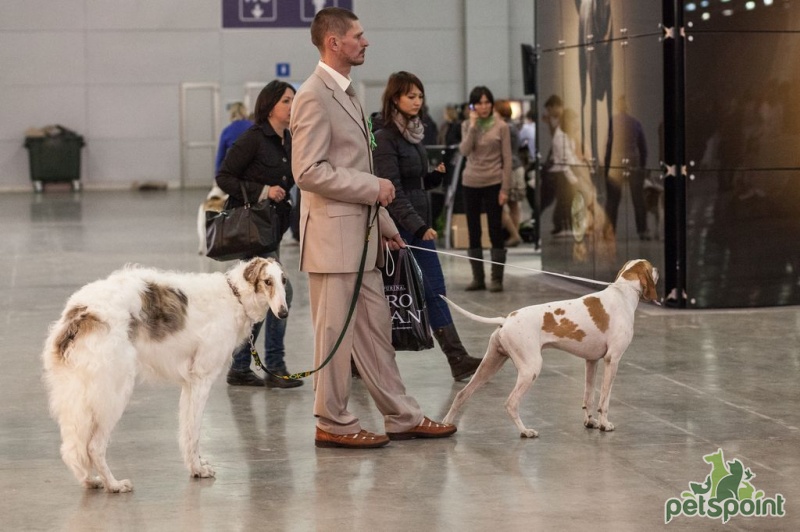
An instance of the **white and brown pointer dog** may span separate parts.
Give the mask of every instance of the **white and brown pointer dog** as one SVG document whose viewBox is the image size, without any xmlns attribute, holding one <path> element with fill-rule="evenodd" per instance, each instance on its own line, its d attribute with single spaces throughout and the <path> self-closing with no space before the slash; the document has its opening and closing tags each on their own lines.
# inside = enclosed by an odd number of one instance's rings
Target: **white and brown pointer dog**
<svg viewBox="0 0 800 532">
<path fill-rule="evenodd" d="M 634 315 L 640 299 L 655 301 L 657 297 L 655 286 L 658 280 L 658 271 L 646 260 L 639 259 L 627 262 L 619 272 L 615 281 L 602 291 L 575 299 L 530 306 L 514 311 L 505 317 L 487 318 L 470 313 L 444 298 L 452 307 L 473 320 L 499 326 L 491 336 L 486 354 L 476 372 L 465 388 L 458 393 L 443 423 L 453 423 L 458 412 L 468 398 L 500 369 L 507 359 L 511 359 L 518 371 L 516 385 L 506 401 L 506 410 L 524 437 L 536 437 L 539 433 L 524 426 L 519 415 L 519 405 L 523 396 L 533 384 L 542 369 L 542 349 L 550 347 L 562 350 L 585 359 L 584 424 L 587 428 L 598 428 L 603 431 L 613 431 L 615 426 L 608 420 L 609 398 L 620 359 L 633 338 Z M 599 419 L 593 418 L 594 398 L 594 380 L 599 359 L 604 360 L 605 368 L 598 409 Z"/>
<path fill-rule="evenodd" d="M 240 262 L 228 271 L 206 274 L 170 272 L 129 265 L 111 274 L 108 278 L 87 284 L 70 297 L 60 319 L 52 325 L 43 352 L 44 380 L 49 393 L 50 412 L 60 426 L 62 459 L 85 488 L 103 488 L 109 492 L 127 492 L 132 490 L 131 480 L 116 480 L 106 462 L 106 451 L 111 433 L 129 402 L 137 375 L 163 378 L 180 384 L 179 439 L 185 465 L 193 477 L 214 477 L 214 470 L 200 457 L 199 444 L 202 416 L 212 383 L 229 363 L 233 349 L 247 339 L 254 323 L 263 319 L 268 308 L 279 318 L 288 316 L 284 285 L 286 281 L 282 266 L 276 260 L 256 258 L 248 262 Z"/>
</svg>

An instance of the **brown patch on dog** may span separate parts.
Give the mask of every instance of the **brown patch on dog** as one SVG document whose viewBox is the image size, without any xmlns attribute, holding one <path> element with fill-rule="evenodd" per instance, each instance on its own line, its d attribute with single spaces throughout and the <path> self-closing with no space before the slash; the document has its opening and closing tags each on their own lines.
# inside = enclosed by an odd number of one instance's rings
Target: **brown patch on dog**
<svg viewBox="0 0 800 532">
<path fill-rule="evenodd" d="M 142 307 L 138 317 L 132 317 L 128 336 L 134 339 L 143 327 L 151 340 L 162 340 L 169 335 L 182 330 L 185 326 L 188 302 L 186 295 L 180 290 L 175 288 L 162 286 L 154 283 L 147 283 L 147 288 L 140 294 Z"/>
<path fill-rule="evenodd" d="M 217 196 L 213 196 L 204 201 L 204 210 L 209 211 L 217 212 L 221 212 L 224 208 L 226 198 L 221 197 Z"/>
<path fill-rule="evenodd" d="M 514 311 L 512 311 L 508 316 L 508 318 L 510 318 L 514 317 L 517 313 L 518 311 L 516 310 Z"/>
<path fill-rule="evenodd" d="M 597 327 L 602 332 L 606 332 L 609 326 L 610 318 L 604 307 L 599 297 L 589 296 L 583 300 L 591 318 Z"/>
<path fill-rule="evenodd" d="M 62 361 L 66 358 L 66 354 L 72 344 L 77 337 L 92 333 L 99 328 L 105 328 L 106 324 L 88 310 L 87 306 L 78 306 L 72 308 L 67 311 L 64 317 L 64 326 L 55 340 L 57 358 Z"/>
<path fill-rule="evenodd" d="M 580 342 L 586 336 L 585 332 L 578 328 L 577 324 L 567 318 L 556 319 L 553 313 L 549 312 L 544 314 L 542 328 L 544 332 L 550 333 L 558 337 L 570 339 Z M 563 309 L 557 309 L 555 314 L 564 313 Z"/>
<path fill-rule="evenodd" d="M 244 271 L 243 276 L 246 281 L 254 287 L 254 291 L 257 292 L 262 291 L 261 284 L 263 270 L 271 263 L 274 262 L 274 259 L 269 258 L 265 260 L 252 260 L 247 266 Z"/>
<path fill-rule="evenodd" d="M 648 261 L 639 261 L 634 265 L 620 273 L 624 279 L 634 281 L 638 280 L 642 288 L 642 297 L 647 300 L 651 301 L 655 301 L 658 297 L 653 276 L 653 267 Z"/>
<path fill-rule="evenodd" d="M 555 315 L 561 316 L 562 315 L 566 314 L 566 312 L 564 309 L 560 308 L 559 308 L 555 310 Z"/>
</svg>

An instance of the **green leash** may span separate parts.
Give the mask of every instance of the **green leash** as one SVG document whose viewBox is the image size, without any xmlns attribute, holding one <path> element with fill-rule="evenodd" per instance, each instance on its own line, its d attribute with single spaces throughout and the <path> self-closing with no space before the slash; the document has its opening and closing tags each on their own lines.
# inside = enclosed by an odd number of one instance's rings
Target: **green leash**
<svg viewBox="0 0 800 532">
<path fill-rule="evenodd" d="M 326 358 L 318 368 L 309 371 L 305 371 L 288 375 L 277 375 L 269 370 L 262 363 L 254 342 L 254 338 L 251 333 L 249 340 L 251 355 L 255 362 L 256 366 L 272 376 L 286 380 L 295 379 L 301 379 L 309 376 L 319 371 L 328 364 L 341 344 L 354 312 L 362 283 L 371 232 L 378 215 L 379 208 L 377 208 L 374 216 L 371 214 L 371 205 L 369 208 L 365 241 L 353 294 L 345 323 L 341 332 L 335 344 Z"/>
</svg>

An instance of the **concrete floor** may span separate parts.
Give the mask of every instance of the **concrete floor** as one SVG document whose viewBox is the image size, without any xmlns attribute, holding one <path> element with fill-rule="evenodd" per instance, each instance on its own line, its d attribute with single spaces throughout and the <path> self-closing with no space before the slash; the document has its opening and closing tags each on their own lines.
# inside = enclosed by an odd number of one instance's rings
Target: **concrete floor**
<svg viewBox="0 0 800 532">
<path fill-rule="evenodd" d="M 71 193 L 54 190 L 41 194 L 0 194 L 2 306 L 0 310 L 0 428 L 0 530 L 204 530 L 379 531 L 588 530 L 637 531 L 665 527 L 665 505 L 711 472 L 702 457 L 722 448 L 728 461 L 737 458 L 757 476 L 750 482 L 767 497 L 784 496 L 786 517 L 734 517 L 725 525 L 717 518 L 677 516 L 666 526 L 672 530 L 797 530 L 800 526 L 800 394 L 798 390 L 800 309 L 793 307 L 737 311 L 682 311 L 639 305 L 635 338 L 620 365 L 609 412 L 617 431 L 604 433 L 583 428 L 581 406 L 583 362 L 558 351 L 547 353 L 543 372 L 522 405 L 522 418 L 541 433 L 539 439 L 522 440 L 503 408 L 517 374 L 510 363 L 466 405 L 455 437 L 446 440 L 395 442 L 380 450 L 356 451 L 314 448 L 311 385 L 289 390 L 231 388 L 221 379 L 212 392 L 204 417 L 203 454 L 217 468 L 216 480 L 192 480 L 184 469 L 177 446 L 178 387 L 160 383 L 140 385 L 112 438 L 108 462 L 118 478 L 131 478 L 136 490 L 126 495 L 82 490 L 60 459 L 58 427 L 48 416 L 39 353 L 48 327 L 73 291 L 129 262 L 185 271 L 211 271 L 226 267 L 196 254 L 195 215 L 205 191 Z M 586 288 L 570 282 L 511 268 L 507 272 L 504 294 L 464 292 L 469 266 L 462 258 L 442 257 L 452 300 L 483 315 L 500 315 L 526 305 L 585 294 Z M 430 417 L 441 419 L 462 384 L 451 381 L 444 357 L 438 347 L 426 352 L 397 354 L 406 385 Z M 296 290 L 288 328 L 287 359 L 291 371 L 310 369 L 312 344 L 306 282 L 297 269 L 298 247 L 283 246 L 283 259 Z M 368 430 L 383 431 L 382 423 L 361 382 L 355 382 L 351 405 Z M 469 322 L 455 317 L 464 343 L 473 354 L 481 355 L 493 327 Z M 509 263 L 534 268 L 541 262 L 528 246 L 511 250 Z"/>
</svg>

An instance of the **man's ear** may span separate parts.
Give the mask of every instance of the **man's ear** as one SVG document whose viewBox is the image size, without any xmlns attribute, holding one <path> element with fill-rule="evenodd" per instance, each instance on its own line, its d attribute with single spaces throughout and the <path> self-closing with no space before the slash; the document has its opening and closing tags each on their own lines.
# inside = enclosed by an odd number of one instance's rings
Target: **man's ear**
<svg viewBox="0 0 800 532">
<path fill-rule="evenodd" d="M 329 49 L 336 51 L 338 50 L 339 44 L 338 38 L 334 34 L 330 34 L 325 39 Z"/>
</svg>

